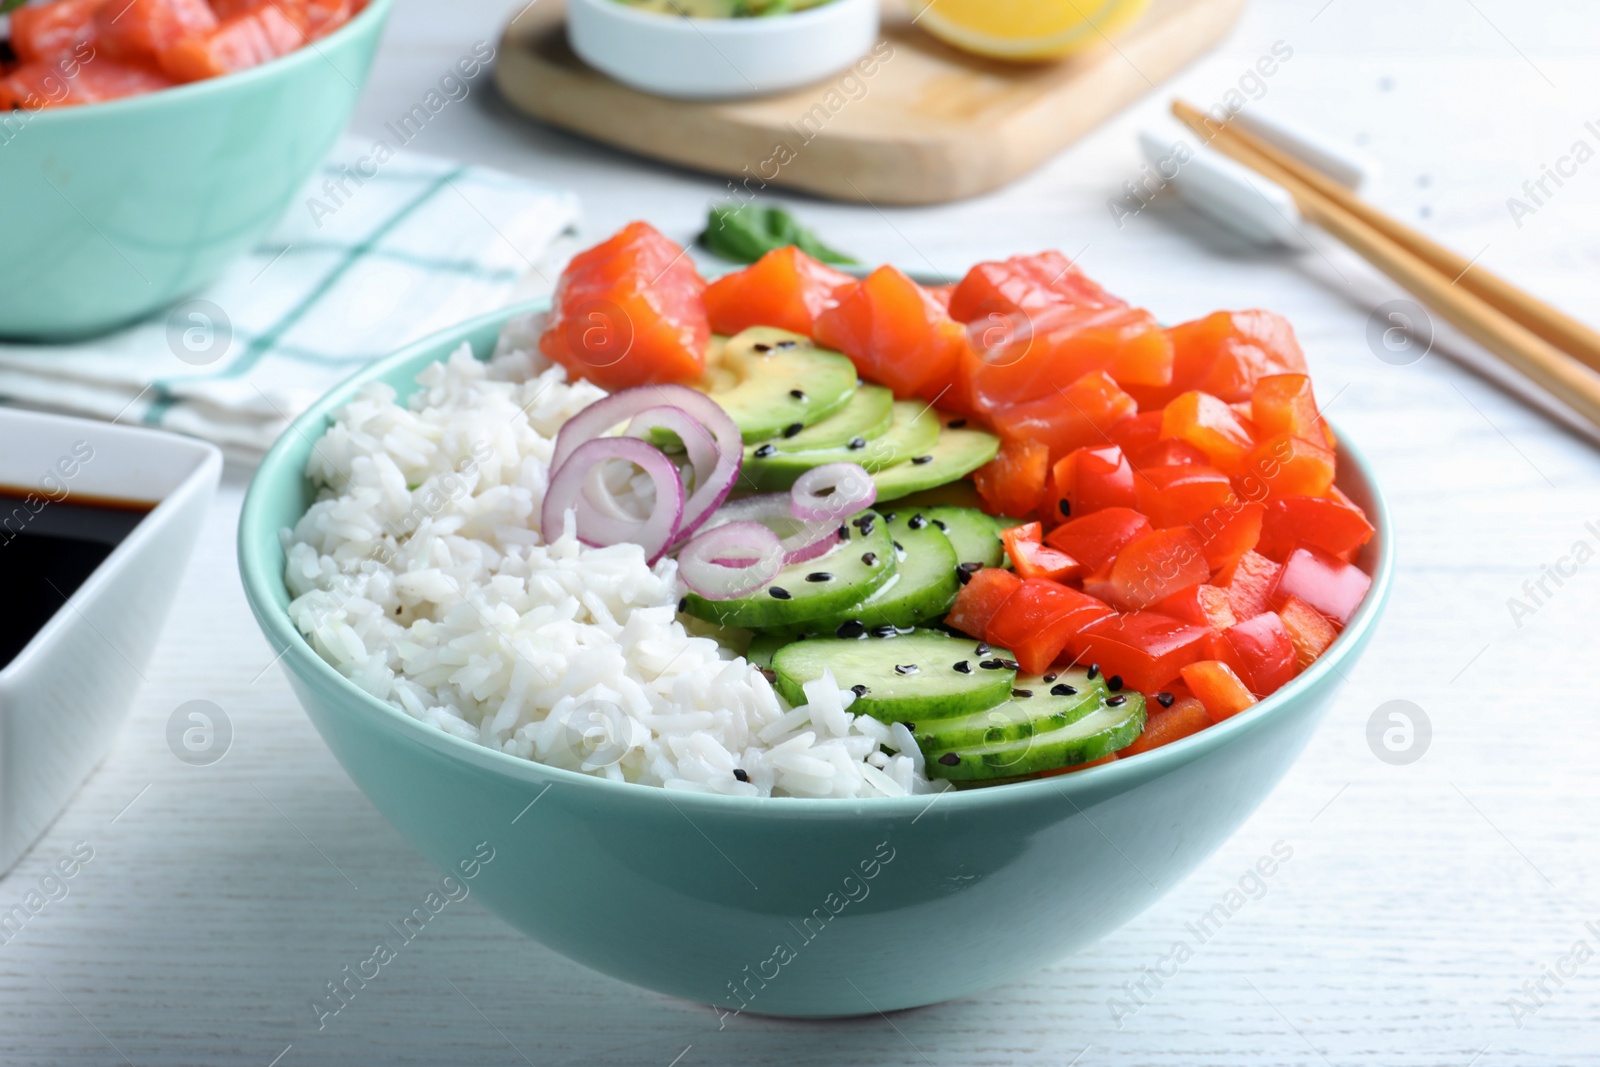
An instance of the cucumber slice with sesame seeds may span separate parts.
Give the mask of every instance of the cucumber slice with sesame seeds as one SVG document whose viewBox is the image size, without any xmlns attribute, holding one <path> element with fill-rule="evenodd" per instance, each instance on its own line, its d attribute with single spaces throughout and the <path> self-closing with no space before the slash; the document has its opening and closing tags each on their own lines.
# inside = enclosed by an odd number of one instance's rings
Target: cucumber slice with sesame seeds
<svg viewBox="0 0 1600 1067">
<path fill-rule="evenodd" d="M 1098 673 L 1091 681 L 1086 669 L 1069 669 L 1044 676 L 1018 675 L 1006 701 L 966 715 L 933 719 L 914 724 L 913 733 L 920 747 L 936 756 L 947 751 L 1032 737 L 1069 725 L 1079 717 L 1096 707 L 1109 695 L 1104 677 Z"/>
<path fill-rule="evenodd" d="M 790 435 L 780 434 L 769 442 L 777 452 L 804 452 L 845 447 L 854 439 L 872 440 L 888 432 L 893 423 L 894 399 L 892 391 L 879 385 L 863 385 L 855 390 L 846 404 L 833 414 Z M 758 445 L 746 446 L 746 457 L 751 457 Z"/>
<path fill-rule="evenodd" d="M 941 428 L 936 440 L 927 449 L 914 453 L 904 463 L 872 471 L 879 501 L 889 501 L 958 480 L 992 460 L 999 450 L 999 438 L 985 431 L 967 427 L 964 422 L 945 413 L 940 413 Z"/>
<path fill-rule="evenodd" d="M 975 563 L 985 567 L 998 567 L 1004 561 L 1004 547 L 999 535 L 1000 527 L 992 517 L 976 508 L 945 506 L 920 509 L 922 514 L 949 540 L 956 554 L 958 563 Z M 897 510 L 903 506 L 897 502 Z"/>
<path fill-rule="evenodd" d="M 863 511 L 841 526 L 849 533 L 822 556 L 784 566 L 770 584 L 745 596 L 712 601 L 690 591 L 685 597 L 684 609 L 689 615 L 722 625 L 761 629 L 795 627 L 813 619 L 830 617 L 875 591 L 892 577 L 898 565 L 889 526 L 873 511 Z"/>
<path fill-rule="evenodd" d="M 851 639 L 819 638 L 789 644 L 777 652 L 772 661 L 780 694 L 792 704 L 804 703 L 803 685 L 829 672 L 840 687 L 856 689 L 857 698 L 851 707 L 853 713 L 868 714 L 884 722 L 919 722 L 942 716 L 960 716 L 1001 703 L 1011 694 L 1016 670 L 1008 652 L 931 630 L 917 630 L 892 637 Z"/>
<path fill-rule="evenodd" d="M 784 638 L 766 633 L 755 635 L 745 653 L 745 659 L 754 666 L 766 668 L 770 668 L 773 655 L 788 642 Z"/>
<path fill-rule="evenodd" d="M 1099 700 L 1081 701 L 1072 696 L 1070 707 L 1060 710 L 1067 723 L 1040 729 L 1028 735 L 969 744 L 949 745 L 937 737 L 927 743 L 918 738 L 930 777 L 973 782 L 1009 778 L 1088 763 L 1122 749 L 1137 739 L 1144 728 L 1146 709 L 1144 696 L 1135 692 L 1108 693 L 1101 691 Z"/>
</svg>

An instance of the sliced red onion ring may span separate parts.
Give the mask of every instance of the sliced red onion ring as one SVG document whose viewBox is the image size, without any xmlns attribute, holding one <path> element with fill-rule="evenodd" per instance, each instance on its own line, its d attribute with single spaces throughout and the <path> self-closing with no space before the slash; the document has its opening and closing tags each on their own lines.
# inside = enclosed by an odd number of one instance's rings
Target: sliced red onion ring
<svg viewBox="0 0 1600 1067">
<path fill-rule="evenodd" d="M 791 507 L 795 518 L 808 522 L 839 522 L 871 505 L 876 500 L 876 486 L 869 473 L 857 463 L 840 462 L 821 465 L 805 472 L 794 483 L 791 494 Z"/>
<path fill-rule="evenodd" d="M 628 422 L 630 435 L 648 428 L 631 424 L 645 412 L 660 408 L 677 408 L 701 428 L 698 432 L 686 423 L 677 428 L 663 423 L 651 423 L 671 430 L 683 439 L 693 472 L 693 487 L 685 506 L 678 534 L 680 540 L 690 534 L 721 504 L 734 485 L 742 458 L 743 443 L 738 427 L 722 408 L 704 394 L 685 386 L 666 384 L 628 388 L 596 401 L 567 421 L 558 434 L 550 465 L 553 480 L 577 448 Z M 714 447 L 716 456 L 702 445 L 708 438 Z"/>
<path fill-rule="evenodd" d="M 680 551 L 677 558 L 680 576 L 692 591 L 709 600 L 724 600 L 744 595 L 766 586 L 785 564 L 784 552 L 777 533 L 758 522 L 741 520 L 726 523 L 697 533 Z"/>
<path fill-rule="evenodd" d="M 676 467 L 661 450 L 630 437 L 601 437 L 581 443 L 554 472 L 543 503 L 540 522 L 544 531 L 560 530 L 566 511 L 575 510 L 577 537 L 586 544 L 603 547 L 627 541 L 641 545 L 649 562 L 658 560 L 678 531 L 683 511 L 684 497 L 682 482 Z M 635 464 L 653 480 L 656 501 L 650 514 L 641 519 L 626 515 L 607 492 L 604 498 L 611 503 L 604 511 L 591 498 L 585 487 L 599 484 L 599 469 L 613 459 Z"/>
<path fill-rule="evenodd" d="M 822 520 L 805 520 L 796 515 L 792 495 L 785 493 L 771 493 L 747 497 L 724 504 L 707 522 L 703 530 L 738 521 L 758 522 L 772 527 L 780 535 L 786 563 L 802 562 L 825 554 L 836 542 L 840 519 Z"/>
<path fill-rule="evenodd" d="M 735 482 L 742 462 L 742 440 L 737 426 L 718 405 L 692 390 L 685 390 L 705 402 L 702 418 L 674 405 L 662 405 L 642 410 L 630 421 L 626 432 L 630 436 L 643 438 L 653 429 L 663 429 L 672 433 L 682 442 L 691 472 L 691 485 L 676 543 L 682 544 L 722 504 Z"/>
</svg>

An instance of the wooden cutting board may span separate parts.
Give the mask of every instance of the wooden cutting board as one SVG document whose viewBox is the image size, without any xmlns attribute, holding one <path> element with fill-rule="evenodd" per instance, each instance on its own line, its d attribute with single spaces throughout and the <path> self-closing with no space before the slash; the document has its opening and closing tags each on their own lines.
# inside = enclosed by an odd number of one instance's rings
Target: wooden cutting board
<svg viewBox="0 0 1600 1067">
<path fill-rule="evenodd" d="M 507 26 L 495 68 L 496 85 L 515 107 L 552 125 L 653 158 L 728 177 L 754 194 L 770 184 L 848 201 L 905 204 L 945 202 L 989 191 L 1027 173 L 1209 49 L 1233 25 L 1247 0 L 1154 0 L 1146 17 L 1115 40 L 1071 59 L 1036 65 L 1014 65 L 985 60 L 950 48 L 911 24 L 901 0 L 886 0 L 882 34 L 893 51 L 850 97 L 833 78 L 799 90 L 750 100 L 703 103 L 668 100 L 625 87 L 582 63 L 567 46 L 561 0 L 540 0 Z"/>
</svg>

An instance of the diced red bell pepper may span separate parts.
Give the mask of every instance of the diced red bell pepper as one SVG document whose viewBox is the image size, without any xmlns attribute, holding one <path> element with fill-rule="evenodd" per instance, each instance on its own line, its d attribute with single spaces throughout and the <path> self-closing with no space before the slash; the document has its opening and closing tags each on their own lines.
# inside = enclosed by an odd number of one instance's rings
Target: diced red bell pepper
<svg viewBox="0 0 1600 1067">
<path fill-rule="evenodd" d="M 276 6 L 268 5 L 227 19 L 210 32 L 181 39 L 163 51 L 158 60 L 164 73 L 179 82 L 190 82 L 223 75 L 256 66 L 294 51 L 306 41 L 305 33 Z"/>
<path fill-rule="evenodd" d="M 833 291 L 831 303 L 816 316 L 815 340 L 850 357 L 865 378 L 887 386 L 899 397 L 919 396 L 932 402 L 948 393 L 955 382 L 957 370 L 968 344 L 964 327 L 950 317 L 945 308 L 917 283 L 893 266 L 882 266 L 861 280 L 848 283 Z"/>
<path fill-rule="evenodd" d="M 1004 568 L 988 567 L 976 571 L 960 590 L 945 620 L 946 624 L 979 640 L 984 640 L 992 618 L 1009 597 L 1021 586 L 1022 580 Z"/>
<path fill-rule="evenodd" d="M 546 328 L 539 342 L 544 355 L 565 367 L 570 375 L 588 379 L 608 391 L 645 384 L 694 382 L 703 377 L 710 330 L 702 300 L 705 283 L 683 250 L 647 223 L 633 221 L 609 239 L 575 256 L 558 279 Z"/>
<path fill-rule="evenodd" d="M 1212 723 L 1218 723 L 1248 708 L 1257 702 L 1256 698 L 1226 663 L 1215 660 L 1203 660 L 1185 665 L 1181 672 L 1184 681 L 1204 706 Z"/>
<path fill-rule="evenodd" d="M 1278 608 L 1278 612 L 1288 633 L 1294 648 L 1297 668 L 1303 672 L 1337 639 L 1338 631 L 1333 624 L 1307 603 L 1295 596 L 1288 596 Z"/>
<path fill-rule="evenodd" d="M 1265 487 L 1267 496 L 1280 497 L 1293 495 L 1324 496 L 1331 489 L 1336 471 L 1335 453 L 1318 443 L 1288 434 L 1278 434 L 1263 441 L 1253 449 L 1238 471 L 1241 489 L 1247 498 L 1259 499 L 1259 487 Z"/>
<path fill-rule="evenodd" d="M 1171 378 L 1171 343 L 1149 312 L 1137 308 L 1054 306 L 1030 312 L 992 313 L 992 322 L 981 319 L 969 324 L 970 350 L 964 355 L 960 373 L 972 403 L 978 412 L 996 412 L 1018 404 L 1056 396 L 1061 389 L 1085 374 L 1102 371 L 1120 384 L 1139 383 L 1160 385 Z"/>
<path fill-rule="evenodd" d="M 1205 453 L 1212 465 L 1229 475 L 1235 475 L 1240 471 L 1255 443 L 1247 427 L 1227 403 L 1207 393 L 1193 391 L 1182 394 L 1167 405 L 1163 412 L 1162 437 L 1187 441 Z"/>
<path fill-rule="evenodd" d="M 1105 435 L 1129 456 L 1147 451 L 1159 443 L 1162 417 L 1161 411 L 1151 411 L 1128 416 L 1106 430 Z"/>
<path fill-rule="evenodd" d="M 1130 542 L 1152 531 L 1153 527 L 1144 515 L 1126 507 L 1111 507 L 1066 522 L 1050 531 L 1045 537 L 1045 543 L 1077 559 L 1088 571 L 1096 571 L 1110 564 L 1122 548 Z"/>
<path fill-rule="evenodd" d="M 1040 442 L 1023 439 L 1006 439 L 994 459 L 974 472 L 973 477 L 976 489 L 987 511 L 993 514 L 1022 518 L 1033 514 L 1044 488 L 1049 471 L 1049 449 Z"/>
<path fill-rule="evenodd" d="M 1067 502 L 1065 509 L 1058 504 L 1054 510 L 1063 517 L 1080 517 L 1108 507 L 1134 507 L 1138 503 L 1133 471 L 1120 449 L 1113 445 L 1094 448 L 1079 448 L 1055 463 L 1051 470 L 1050 483 L 1053 499 Z"/>
<path fill-rule="evenodd" d="M 1257 381 L 1251 395 L 1250 416 L 1262 438 L 1284 433 L 1325 442 L 1331 449 L 1335 442 L 1320 413 L 1309 376 L 1302 374 L 1282 374 L 1263 377 Z"/>
<path fill-rule="evenodd" d="M 984 639 L 993 645 L 1009 649 L 1024 672 L 1038 674 L 1047 671 L 1071 640 L 1089 625 L 1116 613 L 1112 608 L 1095 598 L 1052 581 L 1030 579 L 1024 581 L 991 617 Z"/>
<path fill-rule="evenodd" d="M 95 14 L 107 0 L 56 0 L 50 3 L 27 5 L 12 11 L 10 17 L 10 39 L 13 51 L 22 63 L 49 61 L 70 56 L 81 46 L 92 46 L 95 38 Z"/>
<path fill-rule="evenodd" d="M 1221 637 L 1228 650 L 1221 658 L 1230 665 L 1252 693 L 1259 697 L 1270 695 L 1293 678 L 1297 672 L 1295 649 L 1289 632 L 1279 614 L 1269 611 L 1248 620 L 1239 622 L 1221 633 Z"/>
<path fill-rule="evenodd" d="M 1255 383 L 1264 376 L 1293 373 L 1304 374 L 1308 369 L 1290 323 L 1278 315 L 1263 311 L 1221 311 L 1167 330 L 1174 347 L 1174 370 L 1172 382 L 1165 389 L 1135 389 L 1142 409 L 1147 410 L 1161 406 L 1188 389 L 1202 390 L 1230 403 L 1249 400 Z"/>
<path fill-rule="evenodd" d="M 1197 535 L 1186 526 L 1156 530 L 1133 541 L 1121 549 L 1112 565 L 1110 576 L 1113 592 L 1111 603 L 1125 610 L 1145 609 L 1181 590 L 1206 582 L 1211 572 L 1205 561 L 1203 547 Z"/>
<path fill-rule="evenodd" d="M 1110 616 L 1085 628 L 1069 646 L 1079 662 L 1096 664 L 1107 677 L 1120 677 L 1126 687 L 1150 694 L 1178 676 L 1181 668 L 1198 657 L 1209 629 L 1151 612 L 1135 612 Z"/>
<path fill-rule="evenodd" d="M 1281 565 L 1254 551 L 1246 551 L 1238 560 L 1215 575 L 1212 583 L 1227 591 L 1230 604 L 1240 620 L 1253 618 L 1271 608 L 1271 596 L 1283 569 Z"/>
<path fill-rule="evenodd" d="M 1208 565 L 1216 572 L 1230 566 L 1247 552 L 1256 548 L 1260 537 L 1265 509 L 1262 504 L 1251 502 L 1235 502 L 1215 509 L 1190 523 L 1202 541 Z"/>
<path fill-rule="evenodd" d="M 1190 525 L 1214 510 L 1237 503 L 1232 484 L 1227 475 L 1212 467 L 1201 465 L 1151 467 L 1139 471 L 1134 478 L 1139 509 L 1157 526 Z"/>
<path fill-rule="evenodd" d="M 1155 604 L 1153 608 L 1156 612 L 1199 625 L 1206 626 L 1217 632 L 1223 631 L 1239 622 L 1225 591 L 1209 584 L 1199 584 L 1168 596 Z"/>
<path fill-rule="evenodd" d="M 1266 506 L 1258 551 L 1276 560 L 1284 560 L 1295 547 L 1302 545 L 1319 548 L 1333 555 L 1345 558 L 1370 540 L 1375 530 L 1360 509 L 1346 499 L 1303 496 L 1289 496 L 1270 501 Z"/>
<path fill-rule="evenodd" d="M 1342 561 L 1320 549 L 1301 547 L 1291 553 L 1283 566 L 1271 595 L 1272 604 L 1283 604 L 1290 596 L 1297 597 L 1341 626 L 1345 625 L 1364 597 L 1371 583 L 1370 577 L 1356 566 Z"/>
<path fill-rule="evenodd" d="M 218 27 L 218 20 L 206 0 L 114 0 L 102 6 L 96 14 L 95 42 L 108 56 L 127 61 L 157 62 L 162 53 L 186 38 L 203 37 Z"/>
<path fill-rule="evenodd" d="M 1124 302 L 1108 293 L 1081 272 L 1059 252 L 1047 251 L 1033 255 L 1016 256 L 1000 262 L 981 262 L 971 268 L 952 292 L 948 303 L 952 316 L 963 323 L 972 323 L 996 313 L 1007 315 L 1019 311 L 1031 312 L 1054 306 L 1105 307 L 1125 306 Z"/>
<path fill-rule="evenodd" d="M 1092 372 L 1074 381 L 1059 393 L 991 413 L 990 422 L 1004 440 L 1035 440 L 1047 445 L 1053 463 L 1077 448 L 1104 443 L 1108 430 L 1136 412 L 1137 403 L 1104 372 Z"/>
<path fill-rule="evenodd" d="M 791 245 L 768 252 L 753 264 L 712 281 L 705 290 L 706 311 L 713 332 L 730 336 L 752 326 L 765 325 L 814 336 L 818 316 L 832 303 L 834 292 L 855 279 L 817 260 Z"/>
<path fill-rule="evenodd" d="M 1130 461 L 1137 471 L 1151 468 L 1207 465 L 1209 461 L 1205 453 L 1188 442 L 1176 439 L 1166 439 L 1158 442 L 1140 451 L 1128 453 Z"/>
<path fill-rule="evenodd" d="M 1040 523 L 1033 522 L 1019 525 L 1003 531 L 1001 537 L 1015 572 L 1024 579 L 1040 579 L 1062 581 L 1078 573 L 1081 569 L 1079 562 L 1066 553 L 1041 543 L 1042 528 Z"/>
<path fill-rule="evenodd" d="M 1163 707 L 1153 699 L 1147 702 L 1147 715 L 1145 727 L 1138 739 L 1116 754 L 1121 758 L 1127 758 L 1169 744 L 1198 732 L 1213 724 L 1202 702 L 1192 696 L 1175 697 L 1171 707 Z"/>
</svg>

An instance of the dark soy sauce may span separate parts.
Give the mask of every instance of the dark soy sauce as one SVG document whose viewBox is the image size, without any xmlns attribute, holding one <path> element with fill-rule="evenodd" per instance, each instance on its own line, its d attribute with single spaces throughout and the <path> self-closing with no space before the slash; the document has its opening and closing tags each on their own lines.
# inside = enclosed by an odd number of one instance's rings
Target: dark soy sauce
<svg viewBox="0 0 1600 1067">
<path fill-rule="evenodd" d="M 42 491 L 0 486 L 0 588 L 4 595 L 0 607 L 0 669 L 9 664 L 45 624 L 155 505 L 151 503 L 71 493 L 56 501 Z"/>
</svg>

